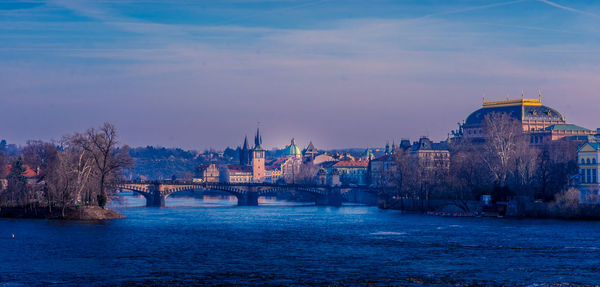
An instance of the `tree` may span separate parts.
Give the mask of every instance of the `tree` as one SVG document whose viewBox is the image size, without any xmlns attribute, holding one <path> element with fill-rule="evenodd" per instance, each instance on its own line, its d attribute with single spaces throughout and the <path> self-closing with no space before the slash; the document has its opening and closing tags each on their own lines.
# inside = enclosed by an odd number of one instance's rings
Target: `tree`
<svg viewBox="0 0 600 287">
<path fill-rule="evenodd" d="M 6 153 L 7 149 L 7 143 L 5 139 L 2 139 L 0 142 L 0 151 L 4 153 Z"/>
<path fill-rule="evenodd" d="M 0 150 L 0 178 L 1 180 L 4 176 L 4 168 L 8 163 L 8 157 L 4 152 Z"/>
<path fill-rule="evenodd" d="M 91 128 L 84 134 L 76 134 L 73 138 L 73 142 L 87 152 L 93 160 L 94 166 L 94 170 L 98 175 L 98 186 L 97 201 L 98 205 L 102 207 L 107 203 L 108 197 L 107 187 L 108 183 L 115 179 L 123 168 L 132 166 L 132 162 L 128 152 L 128 147 L 118 148 L 118 141 L 116 129 L 111 123 L 105 123 L 99 130 Z"/>
<path fill-rule="evenodd" d="M 520 142 L 526 141 L 520 123 L 508 114 L 504 113 L 493 113 L 484 117 L 483 127 L 485 138 L 484 149 L 481 158 L 491 173 L 495 182 L 499 185 L 503 186 L 507 185 L 507 181 L 509 174 L 513 170 L 515 163 L 517 148 Z"/>
<path fill-rule="evenodd" d="M 319 170 L 319 166 L 315 165 L 311 163 L 303 163 L 305 164 L 301 164 L 298 172 L 295 176 L 295 183 L 310 184 L 316 184 L 316 177 L 317 173 Z"/>
<path fill-rule="evenodd" d="M 48 171 L 50 166 L 53 166 L 58 156 L 58 149 L 54 144 L 37 140 L 28 140 L 26 146 L 22 148 L 22 152 L 24 163 L 30 167 L 39 171 L 39 176 L 43 178 Z"/>
<path fill-rule="evenodd" d="M 447 179 L 447 199 L 453 199 L 456 205 L 466 211 L 468 208 L 467 202 L 471 200 L 478 200 L 482 194 L 489 193 L 491 176 L 484 163 L 480 158 L 481 147 L 466 140 L 462 142 L 452 144 L 451 149 L 450 166 L 449 175 Z"/>
<path fill-rule="evenodd" d="M 10 172 L 7 179 L 8 184 L 6 194 L 5 193 L 6 199 L 2 201 L 9 206 L 15 206 L 19 205 L 24 206 L 30 203 L 30 196 L 27 189 L 27 179 L 24 174 L 26 170 L 23 163 L 23 160 L 20 156 L 12 165 Z"/>
<path fill-rule="evenodd" d="M 54 164 L 46 174 L 45 179 L 46 184 L 45 193 L 50 211 L 53 206 L 60 206 L 63 218 L 67 207 L 82 204 L 82 193 L 88 192 L 93 189 L 93 163 L 92 159 L 85 150 L 70 146 L 67 142 L 62 145 L 68 147 L 63 151 L 58 153 L 58 157 Z M 89 199 L 84 204 L 89 204 Z"/>
</svg>

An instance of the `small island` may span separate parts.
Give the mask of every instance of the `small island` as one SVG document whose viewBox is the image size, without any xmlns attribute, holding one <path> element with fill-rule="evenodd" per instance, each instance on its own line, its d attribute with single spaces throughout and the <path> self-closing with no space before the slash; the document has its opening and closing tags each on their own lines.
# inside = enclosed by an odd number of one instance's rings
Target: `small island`
<svg viewBox="0 0 600 287">
<path fill-rule="evenodd" d="M 0 205 L 0 217 L 9 218 L 26 218 L 84 220 L 99 220 L 123 218 L 120 214 L 106 207 L 114 194 L 113 183 L 121 178 L 123 169 L 132 165 L 127 146 L 119 146 L 115 127 L 111 123 L 106 123 L 98 129 L 92 128 L 83 133 L 76 133 L 64 136 L 59 142 L 28 141 L 19 154 L 9 155 L 3 154 L 0 158 L 0 165 L 3 169 L 5 179 L 1 180 Z"/>
</svg>

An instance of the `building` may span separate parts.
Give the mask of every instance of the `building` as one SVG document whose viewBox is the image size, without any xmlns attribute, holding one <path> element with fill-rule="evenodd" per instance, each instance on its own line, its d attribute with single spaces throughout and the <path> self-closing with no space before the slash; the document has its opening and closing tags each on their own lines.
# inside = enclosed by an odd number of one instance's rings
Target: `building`
<svg viewBox="0 0 600 287">
<path fill-rule="evenodd" d="M 318 154 L 318 151 L 314 146 L 312 142 L 311 140 L 309 144 L 302 152 L 304 162 L 312 162 Z"/>
<path fill-rule="evenodd" d="M 283 176 L 281 168 L 275 165 L 268 165 L 264 167 L 266 172 L 265 174 L 265 178 L 264 182 L 271 183 L 276 183 L 280 182 L 281 179 L 282 181 Z"/>
<path fill-rule="evenodd" d="M 485 138 L 483 127 L 486 116 L 493 114 L 506 114 L 520 123 L 523 131 L 531 135 L 530 141 L 532 145 L 542 145 L 546 142 L 572 136 L 578 136 L 595 134 L 593 131 L 567 123 L 565 117 L 555 109 L 542 105 L 541 94 L 538 99 L 526 99 L 522 93 L 522 98 L 517 100 L 508 100 L 486 102 L 485 97 L 481 108 L 470 114 L 462 124 L 459 124 L 459 129 L 453 132 L 454 137 L 458 139 L 464 139 L 466 138 L 482 140 Z"/>
<path fill-rule="evenodd" d="M 384 186 L 392 184 L 392 182 L 394 175 L 397 170 L 397 166 L 393 155 L 389 154 L 370 160 L 368 169 L 369 183 L 378 186 Z"/>
<path fill-rule="evenodd" d="M 449 169 L 450 165 L 450 156 L 449 147 L 447 142 L 442 142 L 436 143 L 432 142 L 429 138 L 425 137 L 421 137 L 418 142 L 413 143 L 411 150 L 411 154 L 417 157 L 421 166 L 428 169 L 441 168 L 445 169 Z"/>
<path fill-rule="evenodd" d="M 199 165 L 196 172 L 196 177 L 192 180 L 195 182 L 219 182 L 220 178 L 220 172 L 216 164 L 202 164 L 204 165 Z"/>
<path fill-rule="evenodd" d="M 248 143 L 247 136 L 245 136 L 243 145 L 242 146 L 239 150 L 239 153 L 240 165 L 250 165 L 251 163 L 251 150 Z"/>
<path fill-rule="evenodd" d="M 26 170 L 21 174 L 27 178 L 27 184 L 37 184 L 38 182 L 39 168 L 34 169 L 29 166 L 30 165 L 23 164 L 23 168 Z M 7 179 L 11 171 L 12 167 L 12 165 L 5 165 L 4 167 L 0 167 L 0 178 L 1 178 L 5 179 L 0 181 L 0 190 L 4 190 L 8 187 L 8 183 Z"/>
<path fill-rule="evenodd" d="M 302 152 L 298 146 L 297 146 L 294 138 L 292 138 L 291 141 L 290 145 L 286 146 L 283 151 L 283 153 L 284 157 L 289 158 L 302 158 L 303 156 Z"/>
<path fill-rule="evenodd" d="M 579 177 L 579 188 L 582 194 L 582 198 L 584 199 L 591 194 L 599 195 L 600 189 L 600 141 L 588 141 L 577 150 L 578 157 Z"/>
<path fill-rule="evenodd" d="M 255 145 L 252 151 L 252 182 L 260 183 L 264 181 L 266 176 L 265 165 L 265 152 L 262 148 L 262 137 L 258 128 L 255 138 Z"/>
<path fill-rule="evenodd" d="M 300 174 L 301 167 L 303 163 L 301 157 L 290 156 L 288 157 L 279 158 L 269 163 L 268 169 L 272 170 L 272 174 L 280 176 L 276 179 L 280 179 L 288 183 L 292 183 L 296 181 Z"/>
<path fill-rule="evenodd" d="M 325 153 L 315 156 L 312 162 L 315 165 L 321 165 L 322 163 L 329 162 L 334 162 L 335 160 L 333 157 L 326 153 Z"/>
<path fill-rule="evenodd" d="M 355 160 L 342 160 L 333 164 L 330 169 L 329 173 L 332 173 L 334 170 L 338 172 L 340 177 L 340 181 L 345 184 L 357 184 L 362 185 L 367 184 L 367 180 L 368 170 L 369 161 Z"/>
<path fill-rule="evenodd" d="M 367 161 L 371 160 L 375 158 L 373 151 L 369 148 L 367 148 L 362 154 L 360 158 L 360 160 L 364 160 Z"/>
<path fill-rule="evenodd" d="M 248 144 L 247 137 L 245 137 L 243 146 L 240 149 L 240 165 L 230 165 L 224 166 L 222 170 L 219 171 L 220 175 L 220 180 L 223 182 L 237 183 L 256 182 L 260 183 L 264 181 L 266 177 L 265 158 L 265 151 L 262 147 L 262 137 L 258 128 L 257 129 L 254 148 L 250 149 Z"/>
<path fill-rule="evenodd" d="M 594 134 L 594 131 L 572 124 L 555 124 L 547 127 L 541 130 L 531 132 L 530 143 L 532 145 L 542 145 L 551 141 L 567 138 L 571 138 L 575 139 L 588 137 L 590 135 Z"/>
<path fill-rule="evenodd" d="M 395 174 L 398 170 L 395 155 L 405 153 L 410 155 L 414 158 L 418 159 L 420 165 L 424 170 L 435 171 L 447 171 L 450 166 L 450 155 L 448 143 L 444 141 L 436 143 L 426 137 L 422 137 L 411 145 L 409 140 L 403 140 L 399 146 L 392 144 L 391 148 L 386 143 L 387 153 L 382 156 L 369 161 L 368 173 L 369 183 L 378 186 L 384 186 L 392 184 Z"/>
<path fill-rule="evenodd" d="M 253 171 L 251 166 L 241 165 L 226 165 L 220 173 L 221 182 L 234 183 L 248 183 L 252 182 L 253 178 Z"/>
</svg>

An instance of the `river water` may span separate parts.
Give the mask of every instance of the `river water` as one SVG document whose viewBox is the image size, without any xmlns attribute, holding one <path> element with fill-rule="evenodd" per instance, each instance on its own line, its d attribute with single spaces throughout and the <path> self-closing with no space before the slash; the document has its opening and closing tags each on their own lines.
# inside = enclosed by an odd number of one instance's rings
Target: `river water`
<svg viewBox="0 0 600 287">
<path fill-rule="evenodd" d="M 264 199 L 259 207 L 236 207 L 235 198 L 209 196 L 202 198 L 177 197 L 167 199 L 167 208 L 145 208 L 143 199 L 125 195 L 119 209 L 128 218 L 97 223 L 0 219 L 0 286 L 69 286 L 92 285 L 96 286 L 197 285 L 333 285 L 404 286 L 435 285 L 446 286 L 484 284 L 491 285 L 544 285 L 557 283 L 589 285 L 600 284 L 600 223 L 545 220 L 518 220 L 487 218 L 448 218 L 409 214 L 363 206 L 322 207 Z"/>
</svg>

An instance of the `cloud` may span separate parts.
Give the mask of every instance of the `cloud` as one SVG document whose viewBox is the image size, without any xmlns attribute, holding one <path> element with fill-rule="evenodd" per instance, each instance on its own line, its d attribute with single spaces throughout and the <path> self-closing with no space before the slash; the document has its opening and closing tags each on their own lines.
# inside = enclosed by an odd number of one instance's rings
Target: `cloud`
<svg viewBox="0 0 600 287">
<path fill-rule="evenodd" d="M 583 15 L 592 16 L 590 17 L 600 18 L 600 16 L 596 14 L 591 13 L 577 9 L 562 5 L 556 3 L 548 0 L 538 0 L 538 1 L 551 6 L 567 11 L 580 14 Z"/>
<path fill-rule="evenodd" d="M 510 26 L 499 32 L 463 19 L 444 19 L 443 15 L 488 9 L 502 5 L 517 5 L 516 1 L 449 10 L 446 14 L 402 19 L 370 18 L 331 20 L 315 25 L 286 28 L 266 26 L 167 24 L 127 17 L 98 3 L 56 0 L 51 3 L 64 5 L 90 21 L 78 22 L 13 22 L 0 31 L 8 38 L 12 29 L 33 31 L 32 35 L 16 35 L 27 39 L 22 46 L 11 44 L 0 49 L 1 61 L 11 63 L 0 67 L 0 81 L 11 105 L 27 105 L 31 115 L 27 125 L 7 132 L 7 136 L 21 139 L 62 134 L 109 120 L 121 127 L 124 141 L 133 145 L 155 144 L 201 148 L 210 146 L 219 147 L 235 144 L 261 120 L 270 135 L 265 144 L 271 146 L 286 144 L 290 137 L 301 135 L 312 138 L 319 147 L 378 146 L 391 137 L 416 137 L 427 134 L 439 140 L 480 103 L 483 90 L 492 98 L 503 98 L 508 94 L 519 96 L 522 88 L 532 97 L 540 87 L 549 103 L 562 111 L 567 104 L 585 99 L 588 107 L 600 104 L 595 98 L 600 72 L 597 44 L 561 38 L 556 41 L 531 41 L 530 38 L 556 34 L 555 26 L 538 29 L 532 24 Z M 0 109 L 0 122 L 7 122 L 18 115 L 4 104 Z M 593 112 L 576 119 L 585 127 L 593 122 Z M 488 25 L 508 23 L 490 18 Z M 578 32 L 577 27 L 567 26 L 561 29 Z M 45 124 L 42 132 L 35 126 L 35 122 Z"/>
</svg>

